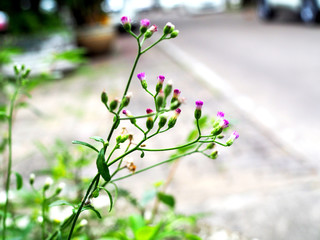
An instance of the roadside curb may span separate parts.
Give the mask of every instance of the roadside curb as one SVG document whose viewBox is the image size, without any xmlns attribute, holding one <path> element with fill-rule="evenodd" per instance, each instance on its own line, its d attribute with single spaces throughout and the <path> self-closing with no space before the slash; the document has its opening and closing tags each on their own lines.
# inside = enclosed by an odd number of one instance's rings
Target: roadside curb
<svg viewBox="0 0 320 240">
<path fill-rule="evenodd" d="M 226 100 L 239 109 L 247 120 L 264 134 L 267 138 L 292 157 L 303 163 L 312 162 L 306 154 L 296 146 L 293 142 L 289 141 L 275 129 L 278 129 L 277 123 L 268 118 L 268 113 L 264 111 L 265 110 L 256 104 L 250 98 L 237 92 L 227 81 L 220 76 L 211 68 L 210 68 L 183 50 L 173 43 L 167 42 L 164 44 L 159 46 L 164 54 L 168 55 L 169 57 L 181 67 L 191 73 L 197 81 L 201 82 L 204 85 L 211 91 L 217 91 L 224 96 Z"/>
</svg>

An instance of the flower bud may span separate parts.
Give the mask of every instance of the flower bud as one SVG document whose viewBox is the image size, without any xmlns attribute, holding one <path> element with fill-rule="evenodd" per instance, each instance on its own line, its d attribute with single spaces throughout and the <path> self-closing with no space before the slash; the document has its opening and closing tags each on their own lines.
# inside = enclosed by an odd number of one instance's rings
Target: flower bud
<svg viewBox="0 0 320 240">
<path fill-rule="evenodd" d="M 55 194 L 57 195 L 61 193 L 61 192 L 65 187 L 65 183 L 61 182 L 63 183 L 60 183 L 56 189 Z"/>
<path fill-rule="evenodd" d="M 213 143 L 209 143 L 206 147 L 206 149 L 213 149 L 215 147 L 215 143 L 211 142 Z"/>
<path fill-rule="evenodd" d="M 197 120 L 200 119 L 201 115 L 201 111 L 203 104 L 203 102 L 199 100 L 200 101 L 196 101 L 196 103 L 195 101 L 196 107 L 194 114 L 194 115 Z"/>
<path fill-rule="evenodd" d="M 154 121 L 152 116 L 151 116 L 147 118 L 146 125 L 147 129 L 150 130 L 152 129 L 154 125 Z M 149 108 L 147 109 L 146 110 L 147 114 L 149 114 L 153 113 L 153 110 Z"/>
<path fill-rule="evenodd" d="M 210 154 L 210 158 L 212 159 L 216 159 L 218 156 L 218 151 L 216 151 L 218 150 L 214 151 Z"/>
<path fill-rule="evenodd" d="M 152 25 L 145 33 L 144 37 L 146 38 L 146 39 L 151 37 L 153 34 L 153 33 L 157 31 L 157 26 L 156 25 Z"/>
<path fill-rule="evenodd" d="M 159 124 L 158 122 L 159 129 L 165 126 L 165 125 L 167 121 L 167 116 L 163 115 L 162 114 L 159 118 Z"/>
<path fill-rule="evenodd" d="M 179 34 L 179 30 L 175 30 L 171 33 L 170 38 L 176 38 Z"/>
<path fill-rule="evenodd" d="M 165 86 L 164 91 L 165 99 L 171 94 L 172 88 L 172 82 L 173 81 L 169 80 L 167 85 Z"/>
<path fill-rule="evenodd" d="M 134 118 L 133 117 L 131 113 L 127 110 L 123 110 L 122 113 L 128 117 L 130 118 L 130 122 L 133 124 L 137 123 L 136 122 L 136 119 Z"/>
<path fill-rule="evenodd" d="M 170 128 L 174 127 L 174 126 L 176 123 L 177 118 L 180 114 L 181 113 L 181 109 L 177 108 L 174 112 L 174 115 L 169 119 L 168 124 L 168 128 Z"/>
<path fill-rule="evenodd" d="M 164 79 L 165 81 L 165 77 L 163 75 L 159 75 L 158 78 L 158 82 L 156 86 L 156 92 L 158 93 L 162 90 Z"/>
<path fill-rule="evenodd" d="M 115 100 L 111 101 L 110 106 L 109 106 L 111 111 L 113 111 L 117 108 L 119 100 L 117 99 L 113 99 Z"/>
<path fill-rule="evenodd" d="M 29 177 L 29 182 L 31 186 L 34 184 L 35 176 L 34 172 L 33 174 L 32 172 Z"/>
<path fill-rule="evenodd" d="M 48 190 L 49 188 L 53 183 L 53 182 L 52 178 L 49 178 L 49 176 L 46 180 L 44 185 L 43 188 L 44 191 Z"/>
<path fill-rule="evenodd" d="M 101 99 L 102 103 L 105 103 L 103 104 L 107 105 L 108 99 L 108 98 L 107 94 L 104 90 L 101 95 Z"/>
<path fill-rule="evenodd" d="M 226 140 L 226 145 L 229 146 L 231 146 L 235 140 L 235 139 L 239 138 L 239 133 L 238 135 L 237 131 L 234 131 L 227 141 Z"/>
<path fill-rule="evenodd" d="M 164 100 L 164 94 L 162 90 L 160 90 L 159 95 L 156 99 L 156 103 L 157 109 L 161 108 L 163 104 Z"/>
<path fill-rule="evenodd" d="M 129 32 L 131 29 L 131 19 L 129 17 L 125 16 L 124 16 L 122 17 L 121 18 L 121 22 L 125 31 Z"/>
<path fill-rule="evenodd" d="M 150 23 L 150 20 L 148 19 L 142 19 L 140 22 L 140 31 L 141 33 L 145 33 L 146 32 L 148 27 L 149 27 Z"/>
<path fill-rule="evenodd" d="M 175 26 L 170 22 L 168 22 L 165 26 L 163 30 L 163 33 L 167 35 L 168 34 L 172 33 L 174 30 Z"/>
<path fill-rule="evenodd" d="M 174 89 L 173 94 L 173 98 L 172 96 L 171 103 L 172 103 L 176 100 L 178 100 L 178 98 L 181 92 L 179 89 Z"/>
<path fill-rule="evenodd" d="M 97 198 L 99 195 L 99 189 L 98 188 L 94 190 L 91 194 L 91 195 L 93 198 Z"/>
<path fill-rule="evenodd" d="M 147 85 L 145 72 L 143 72 L 138 74 L 137 75 L 137 76 L 140 81 L 143 88 L 143 89 L 147 89 Z"/>
<path fill-rule="evenodd" d="M 215 123 L 214 125 L 214 129 L 211 133 L 215 136 L 220 135 L 218 134 L 222 133 L 223 129 L 227 128 L 229 125 L 229 121 L 225 119 L 220 119 L 218 122 L 218 124 Z"/>
<path fill-rule="evenodd" d="M 132 93 L 130 92 L 122 99 L 121 108 L 128 106 L 130 102 L 131 96 L 132 98 Z"/>
<path fill-rule="evenodd" d="M 129 135 L 130 134 L 123 134 L 125 135 L 120 135 L 116 137 L 116 141 L 119 145 L 119 143 L 124 143 L 127 139 L 128 141 Z"/>
</svg>

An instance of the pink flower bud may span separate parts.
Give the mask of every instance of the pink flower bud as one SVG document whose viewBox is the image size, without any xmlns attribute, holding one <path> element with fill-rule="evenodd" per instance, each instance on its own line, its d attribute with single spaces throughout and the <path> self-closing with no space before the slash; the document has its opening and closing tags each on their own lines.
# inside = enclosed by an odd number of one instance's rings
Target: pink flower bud
<svg viewBox="0 0 320 240">
<path fill-rule="evenodd" d="M 229 125 L 229 121 L 225 119 L 222 119 L 220 122 L 219 126 L 223 129 L 228 127 Z"/>
<path fill-rule="evenodd" d="M 140 22 L 141 27 L 146 27 L 144 28 L 149 27 L 150 23 L 150 20 L 148 19 L 142 19 Z"/>
<path fill-rule="evenodd" d="M 146 111 L 147 114 L 149 114 L 153 113 L 153 110 L 149 108 L 147 108 Z"/>
<path fill-rule="evenodd" d="M 224 113 L 219 111 L 218 113 L 217 111 L 217 117 L 220 118 L 224 118 L 225 114 Z"/>
<path fill-rule="evenodd" d="M 158 82 L 162 84 L 163 84 L 164 80 L 165 80 L 165 76 L 161 75 L 159 75 L 158 78 Z"/>
<path fill-rule="evenodd" d="M 146 77 L 145 72 L 143 72 L 138 74 L 137 73 L 137 78 L 141 81 L 146 80 Z"/>
<path fill-rule="evenodd" d="M 174 89 L 173 94 L 173 98 L 178 98 L 181 92 L 179 89 Z"/>
<path fill-rule="evenodd" d="M 203 105 L 203 101 L 198 100 L 198 101 L 195 102 L 196 106 L 197 111 L 198 110 L 201 110 Z"/>
<path fill-rule="evenodd" d="M 157 31 L 158 27 L 156 25 L 152 25 L 148 30 L 152 32 L 153 33 Z"/>
<path fill-rule="evenodd" d="M 231 146 L 235 140 L 235 139 L 239 138 L 239 135 L 237 131 L 234 131 L 231 135 L 226 142 L 227 147 L 228 146 Z"/>
<path fill-rule="evenodd" d="M 121 22 L 123 25 L 129 23 L 131 23 L 131 19 L 130 18 L 126 16 L 122 16 L 121 18 Z"/>
</svg>

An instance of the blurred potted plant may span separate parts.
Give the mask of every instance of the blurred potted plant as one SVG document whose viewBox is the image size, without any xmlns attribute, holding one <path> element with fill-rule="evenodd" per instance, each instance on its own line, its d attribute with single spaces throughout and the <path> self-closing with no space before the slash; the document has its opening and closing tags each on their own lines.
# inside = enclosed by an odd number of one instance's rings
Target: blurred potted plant
<svg viewBox="0 0 320 240">
<path fill-rule="evenodd" d="M 76 39 L 78 45 L 86 48 L 89 54 L 93 54 L 111 51 L 115 36 L 115 32 L 108 16 L 102 9 L 102 5 L 105 0 L 67 0 L 76 25 Z"/>
</svg>

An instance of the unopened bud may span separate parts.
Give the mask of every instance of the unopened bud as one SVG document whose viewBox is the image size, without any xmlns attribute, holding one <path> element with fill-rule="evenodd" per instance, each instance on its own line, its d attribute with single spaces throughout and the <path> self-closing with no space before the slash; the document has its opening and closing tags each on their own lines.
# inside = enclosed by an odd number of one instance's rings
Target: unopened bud
<svg viewBox="0 0 320 240">
<path fill-rule="evenodd" d="M 149 27 L 150 23 L 150 20 L 148 19 L 142 19 L 140 22 L 141 27 L 140 25 L 140 31 L 141 33 L 145 33 L 146 32 L 148 27 Z"/>
<path fill-rule="evenodd" d="M 119 100 L 117 99 L 113 99 L 115 100 L 111 101 L 110 106 L 109 106 L 111 111 L 113 111 L 117 108 Z"/>
<path fill-rule="evenodd" d="M 34 184 L 35 176 L 34 172 L 33 174 L 32 172 L 29 177 L 29 182 L 31 186 Z"/>
<path fill-rule="evenodd" d="M 153 33 L 157 31 L 157 26 L 156 25 L 152 25 L 145 33 L 144 37 L 146 38 L 146 39 L 151 37 L 153 34 Z"/>
<path fill-rule="evenodd" d="M 172 33 L 174 30 L 175 26 L 170 22 L 168 22 L 165 26 L 163 30 L 163 33 L 167 35 L 168 34 Z"/>
<path fill-rule="evenodd" d="M 164 100 L 164 94 L 162 90 L 161 90 L 158 97 L 156 99 L 156 105 L 158 109 L 162 107 Z"/>
<path fill-rule="evenodd" d="M 203 104 L 203 102 L 199 100 L 195 102 L 196 106 L 196 108 L 194 114 L 194 115 L 197 120 L 201 118 L 201 111 Z"/>
<path fill-rule="evenodd" d="M 166 98 L 171 94 L 172 88 L 172 81 L 169 81 L 167 85 L 165 86 L 164 91 L 165 98 Z"/>
<path fill-rule="evenodd" d="M 108 99 L 108 98 L 107 94 L 104 90 L 101 95 L 101 99 L 102 103 L 105 103 L 103 104 L 107 105 Z"/>
<path fill-rule="evenodd" d="M 152 129 L 154 125 L 154 121 L 152 117 L 151 116 L 147 118 L 146 125 L 147 129 L 150 130 Z M 148 114 L 152 114 L 153 112 L 153 110 L 149 108 L 147 110 L 146 108 L 146 113 Z"/>
<path fill-rule="evenodd" d="M 121 108 L 128 106 L 130 102 L 131 96 L 132 98 L 132 94 L 130 91 L 123 99 L 121 104 Z"/>
<path fill-rule="evenodd" d="M 210 158 L 212 159 L 216 159 L 218 155 L 218 151 L 216 151 L 218 150 L 214 151 L 210 154 Z"/>
<path fill-rule="evenodd" d="M 167 117 L 165 115 L 161 115 L 159 119 L 159 124 L 158 122 L 159 129 L 165 126 L 165 125 L 167 121 Z"/>
<path fill-rule="evenodd" d="M 206 148 L 207 149 L 213 149 L 215 147 L 215 143 L 209 143 Z"/>
<path fill-rule="evenodd" d="M 231 146 L 235 140 L 236 139 L 240 136 L 239 135 L 235 130 L 226 142 L 227 147 L 228 146 Z"/>
<path fill-rule="evenodd" d="M 176 38 L 179 34 L 179 30 L 175 30 L 171 33 L 170 37 L 172 38 Z"/>
<path fill-rule="evenodd" d="M 94 190 L 91 195 L 93 198 L 97 198 L 99 195 L 99 189 L 98 188 Z"/>
<path fill-rule="evenodd" d="M 61 193 L 61 192 L 65 187 L 65 183 L 60 183 L 55 192 L 56 195 L 57 193 L 57 195 Z"/>
<path fill-rule="evenodd" d="M 49 176 L 46 180 L 44 185 L 43 188 L 44 191 L 48 190 L 49 188 L 53 183 L 53 182 L 52 178 L 49 178 Z"/>
</svg>

